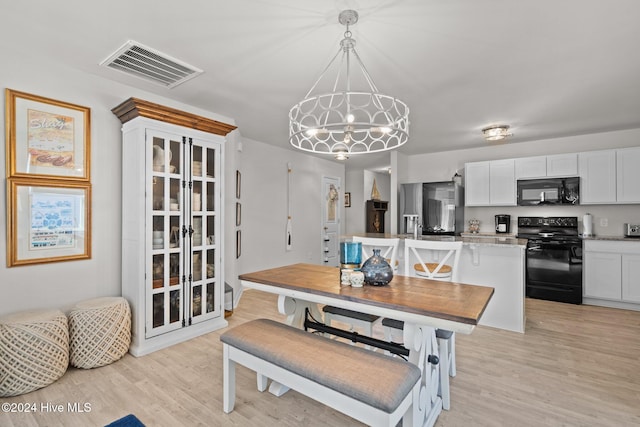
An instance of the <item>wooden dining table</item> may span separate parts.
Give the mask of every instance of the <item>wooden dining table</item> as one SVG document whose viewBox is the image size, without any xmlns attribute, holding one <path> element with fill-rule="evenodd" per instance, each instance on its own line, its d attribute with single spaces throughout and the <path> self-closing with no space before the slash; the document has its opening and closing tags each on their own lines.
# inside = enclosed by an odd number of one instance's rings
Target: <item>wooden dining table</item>
<svg viewBox="0 0 640 427">
<path fill-rule="evenodd" d="M 403 339 L 404 345 L 409 351 L 408 361 L 417 365 L 422 370 L 421 391 L 415 398 L 413 407 L 414 419 L 420 420 L 413 425 L 433 426 L 442 409 L 442 399 L 438 396 L 439 366 L 430 356 L 439 354 L 435 333 L 435 329 L 444 329 L 463 334 L 471 334 L 481 317 L 494 291 L 491 287 L 439 281 L 422 278 L 396 275 L 388 285 L 355 287 L 341 285 L 340 269 L 336 267 L 300 263 L 239 275 L 243 287 L 271 293 L 278 295 L 278 310 L 287 316 L 287 324 L 303 328 L 307 316 L 320 321 L 322 317 L 320 305 L 328 305 L 404 321 Z M 275 394 L 281 394 L 276 385 L 271 391 Z"/>
</svg>

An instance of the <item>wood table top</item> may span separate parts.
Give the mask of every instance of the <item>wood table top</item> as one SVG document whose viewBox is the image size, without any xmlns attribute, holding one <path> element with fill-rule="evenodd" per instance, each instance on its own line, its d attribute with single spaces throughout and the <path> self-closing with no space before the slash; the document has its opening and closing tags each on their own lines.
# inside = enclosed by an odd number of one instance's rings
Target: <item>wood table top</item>
<svg viewBox="0 0 640 427">
<path fill-rule="evenodd" d="M 366 286 L 358 288 L 340 285 L 340 268 L 302 263 L 239 275 L 240 280 L 252 282 L 360 303 L 432 317 L 476 326 L 495 290 L 490 287 L 439 281 L 422 278 L 395 275 L 390 283 L 384 286 Z"/>
</svg>

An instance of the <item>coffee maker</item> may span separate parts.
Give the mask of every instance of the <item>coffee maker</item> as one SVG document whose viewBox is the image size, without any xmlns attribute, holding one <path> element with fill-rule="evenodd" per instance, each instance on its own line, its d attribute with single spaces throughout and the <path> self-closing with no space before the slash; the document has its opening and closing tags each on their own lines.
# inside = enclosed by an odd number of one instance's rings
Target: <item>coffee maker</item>
<svg viewBox="0 0 640 427">
<path fill-rule="evenodd" d="M 495 227 L 496 233 L 510 233 L 510 215 L 502 214 L 498 214 L 500 215 L 495 215 Z"/>
</svg>

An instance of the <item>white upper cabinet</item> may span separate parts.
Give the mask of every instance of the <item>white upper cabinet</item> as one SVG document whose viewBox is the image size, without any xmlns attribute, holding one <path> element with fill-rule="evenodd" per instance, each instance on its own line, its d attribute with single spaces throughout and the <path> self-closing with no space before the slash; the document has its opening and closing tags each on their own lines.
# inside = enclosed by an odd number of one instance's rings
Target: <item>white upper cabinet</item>
<svg viewBox="0 0 640 427">
<path fill-rule="evenodd" d="M 578 175 L 578 158 L 577 153 L 571 153 L 567 154 L 562 154 L 546 156 L 542 156 L 519 158 L 515 159 L 515 173 L 516 179 L 542 178 L 547 177 L 566 177 Z"/>
<path fill-rule="evenodd" d="M 620 149 L 616 150 L 617 186 L 617 203 L 640 203 L 640 147 Z"/>
<path fill-rule="evenodd" d="M 490 194 L 489 187 L 490 183 L 489 176 L 489 161 L 483 162 L 465 163 L 465 206 L 487 206 L 490 202 Z"/>
<path fill-rule="evenodd" d="M 578 176 L 578 153 L 570 153 L 568 154 L 563 154 L 546 156 L 546 172 L 548 177 L 565 177 Z"/>
<path fill-rule="evenodd" d="M 546 156 L 539 156 L 537 157 L 528 157 L 515 159 L 515 173 L 516 179 L 522 179 L 533 178 L 546 177 L 547 173 L 547 160 Z"/>
<path fill-rule="evenodd" d="M 516 204 L 515 167 L 515 163 L 513 159 L 504 160 L 480 162 L 469 163 L 465 164 L 465 206 L 507 206 Z"/>
<path fill-rule="evenodd" d="M 516 190 L 515 167 L 515 161 L 511 159 L 506 160 L 490 161 L 490 204 L 498 206 L 516 206 Z"/>
<path fill-rule="evenodd" d="M 617 198 L 616 193 L 616 150 L 602 150 L 600 151 L 583 152 L 578 154 L 579 162 L 579 175 L 581 179 L 580 193 L 581 197 L 580 204 L 593 204 L 616 203 Z"/>
</svg>

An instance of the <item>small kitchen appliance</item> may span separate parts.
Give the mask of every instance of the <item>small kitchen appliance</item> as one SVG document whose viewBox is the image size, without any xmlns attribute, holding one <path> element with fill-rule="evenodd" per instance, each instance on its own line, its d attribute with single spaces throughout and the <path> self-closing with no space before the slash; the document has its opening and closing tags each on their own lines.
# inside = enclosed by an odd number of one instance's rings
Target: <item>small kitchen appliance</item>
<svg viewBox="0 0 640 427">
<path fill-rule="evenodd" d="M 495 227 L 496 233 L 509 233 L 510 231 L 510 215 L 500 214 L 499 215 L 495 215 Z"/>
<path fill-rule="evenodd" d="M 624 233 L 625 237 L 640 237 L 640 224 L 635 224 L 625 223 L 624 226 Z"/>
</svg>

